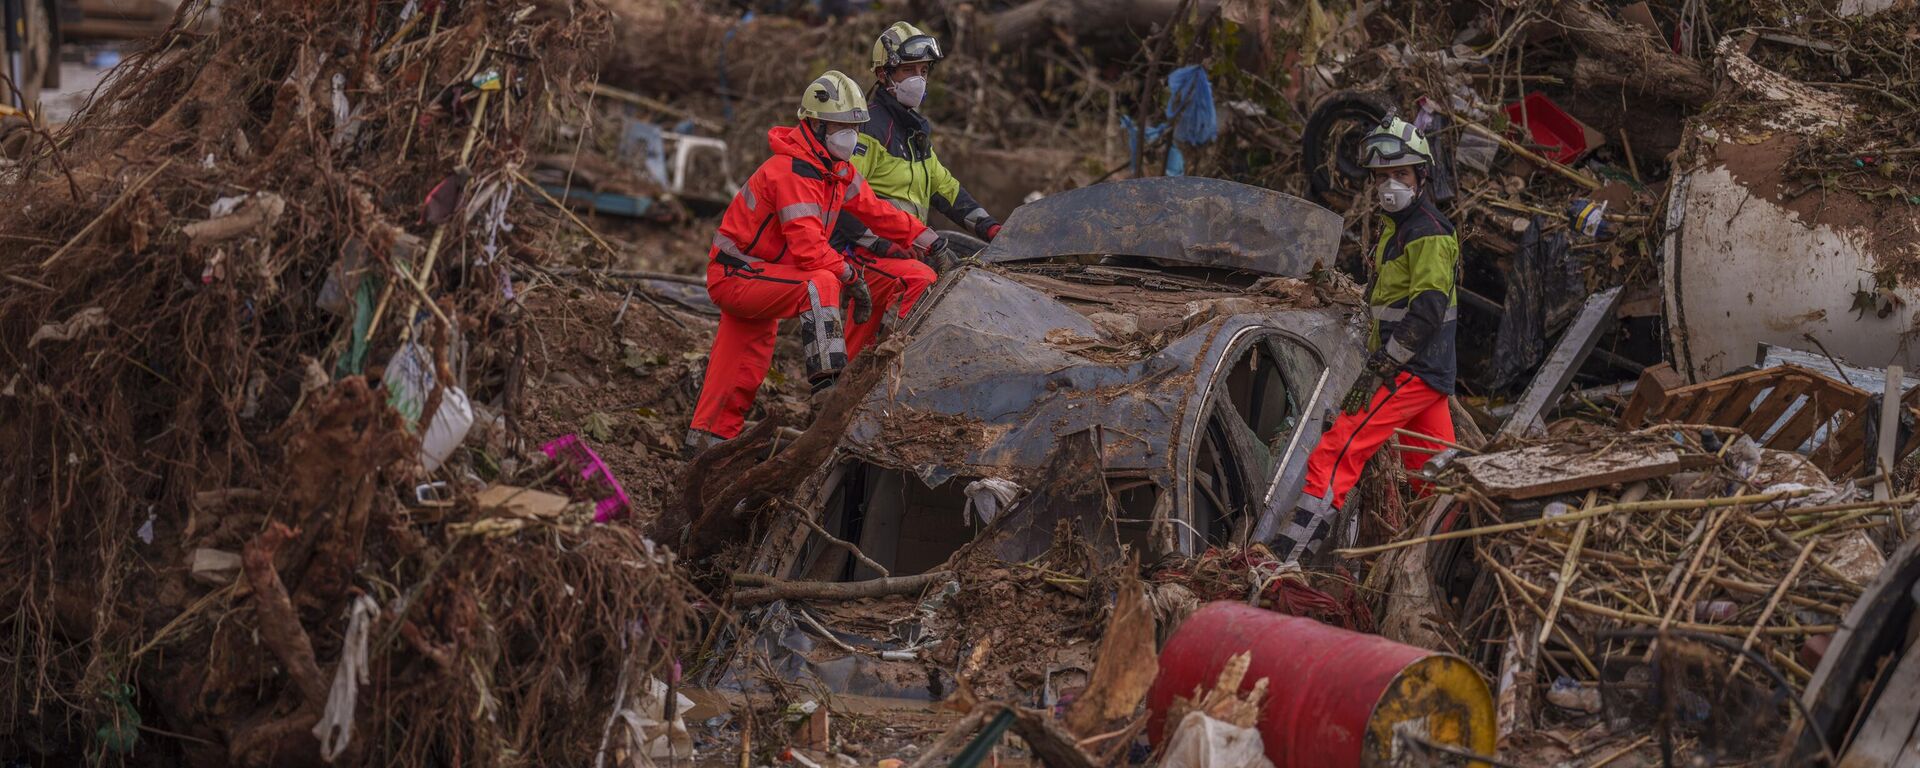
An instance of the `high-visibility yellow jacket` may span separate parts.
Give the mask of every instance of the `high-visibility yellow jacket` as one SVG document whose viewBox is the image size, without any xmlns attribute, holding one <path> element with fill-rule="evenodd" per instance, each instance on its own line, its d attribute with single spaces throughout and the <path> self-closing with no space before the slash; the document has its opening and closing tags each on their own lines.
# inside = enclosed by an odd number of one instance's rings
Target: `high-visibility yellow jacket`
<svg viewBox="0 0 1920 768">
<path fill-rule="evenodd" d="M 941 213 L 961 227 L 985 239 L 990 228 L 999 223 L 971 196 L 937 158 L 930 141 L 930 127 L 925 118 L 901 104 L 889 91 L 876 88 L 869 98 L 870 120 L 861 126 L 861 135 L 850 162 L 868 182 L 876 195 L 926 223 L 932 211 Z M 877 246 L 867 249 L 880 256 L 884 247 L 856 216 L 843 216 L 835 233 L 835 245 Z"/>
<path fill-rule="evenodd" d="M 1416 204 L 1399 213 L 1382 216 L 1383 230 L 1374 253 L 1375 278 L 1368 291 L 1368 305 L 1373 320 L 1370 349 L 1381 349 L 1404 369 L 1440 392 L 1453 395 L 1456 378 L 1457 278 L 1460 249 L 1451 223 L 1423 193 Z"/>
</svg>

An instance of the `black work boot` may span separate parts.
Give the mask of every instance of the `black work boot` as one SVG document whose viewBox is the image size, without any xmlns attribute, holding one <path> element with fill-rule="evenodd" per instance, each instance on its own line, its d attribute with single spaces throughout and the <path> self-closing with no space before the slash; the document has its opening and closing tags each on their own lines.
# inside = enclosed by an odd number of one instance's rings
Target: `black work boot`
<svg viewBox="0 0 1920 768">
<path fill-rule="evenodd" d="M 831 390 L 847 361 L 839 307 L 820 307 L 801 313 L 798 317 L 801 327 L 801 336 L 807 375 L 812 391 L 811 402 L 816 413 L 827 392 Z"/>
<path fill-rule="evenodd" d="M 690 427 L 683 441 L 681 456 L 683 460 L 689 460 L 704 451 L 718 445 L 726 440 L 712 433 Z"/>
<path fill-rule="evenodd" d="M 1304 495 L 1272 542 L 1272 548 L 1276 557 L 1286 564 L 1297 564 L 1309 559 L 1319 551 L 1329 537 L 1332 521 L 1338 511 L 1331 507 L 1330 499 L 1309 497 Z"/>
</svg>

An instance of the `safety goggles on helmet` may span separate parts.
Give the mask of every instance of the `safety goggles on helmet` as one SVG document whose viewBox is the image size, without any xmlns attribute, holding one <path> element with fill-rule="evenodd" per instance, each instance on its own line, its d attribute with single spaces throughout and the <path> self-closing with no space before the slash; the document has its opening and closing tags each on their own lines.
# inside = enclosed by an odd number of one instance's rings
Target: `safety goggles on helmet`
<svg viewBox="0 0 1920 768">
<path fill-rule="evenodd" d="M 1361 164 L 1365 167 L 1387 167 L 1427 163 L 1429 158 L 1424 153 L 1416 149 L 1400 137 L 1388 134 L 1377 133 L 1366 137 L 1363 141 L 1360 152 Z"/>
<path fill-rule="evenodd" d="M 893 56 L 895 65 L 906 63 L 939 61 L 943 56 L 936 39 L 931 36 L 922 34 L 910 37 L 901 43 L 895 51 Z"/>
</svg>

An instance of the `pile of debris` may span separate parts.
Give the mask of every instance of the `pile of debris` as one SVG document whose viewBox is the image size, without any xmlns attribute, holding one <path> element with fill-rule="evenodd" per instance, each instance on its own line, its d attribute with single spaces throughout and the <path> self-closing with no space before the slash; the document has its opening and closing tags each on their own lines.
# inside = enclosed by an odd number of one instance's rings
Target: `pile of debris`
<svg viewBox="0 0 1920 768">
<path fill-rule="evenodd" d="M 1726 759 L 1755 759 L 1779 753 L 1783 744 L 1750 733 L 1784 733 L 1789 722 L 1806 722 L 1805 706 L 1853 619 L 1847 618 L 1889 573 L 1889 558 L 1920 524 L 1915 494 L 1896 495 L 1889 479 L 1896 459 L 1912 455 L 1917 389 L 1898 372 L 1809 367 L 1775 359 L 1773 364 L 1697 385 L 1670 387 L 1672 371 L 1658 368 L 1642 378 L 1618 425 L 1571 418 L 1550 425 L 1548 438 L 1504 437 L 1487 451 L 1449 450 L 1428 467 L 1444 492 L 1427 505 L 1421 523 L 1390 543 L 1341 550 L 1341 557 L 1370 559 L 1376 579 L 1389 587 L 1382 604 L 1390 637 L 1422 647 L 1452 650 L 1474 661 L 1498 686 L 1498 711 L 1505 758 L 1521 755 L 1550 763 L 1600 749 L 1634 751 L 1658 737 L 1660 749 Z M 1905 401 L 1881 409 L 1878 397 L 1827 375 L 1850 375 L 1859 385 L 1909 388 Z"/>
<path fill-rule="evenodd" d="M 536 209 L 525 184 L 527 147 L 552 130 L 545 104 L 573 98 L 607 35 L 604 14 L 575 1 L 322 5 L 285 0 L 223 2 L 219 35 L 185 32 L 210 3 L 182 2 L 174 28 L 119 68 L 81 114 L 0 174 L 11 206 L 0 217 L 0 406 L 0 492 L 15 511 L 0 519 L 0 595 L 13 606 L 0 631 L 16 641 L 0 659 L 10 695 L 0 705 L 6 759 L 212 765 L 580 763 L 672 748 L 660 711 L 671 696 L 698 594 L 668 551 L 616 519 L 632 510 L 615 477 L 579 436 L 531 433 L 523 426 L 553 331 L 526 321 L 558 221 Z"/>
</svg>

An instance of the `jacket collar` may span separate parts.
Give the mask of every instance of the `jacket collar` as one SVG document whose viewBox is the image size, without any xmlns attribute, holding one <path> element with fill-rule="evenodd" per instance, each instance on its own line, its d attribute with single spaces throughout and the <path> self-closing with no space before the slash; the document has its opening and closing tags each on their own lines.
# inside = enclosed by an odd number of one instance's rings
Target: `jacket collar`
<svg viewBox="0 0 1920 768">
<path fill-rule="evenodd" d="M 885 110 L 895 123 L 900 124 L 912 131 L 916 130 L 922 133 L 930 133 L 929 123 L 923 115 L 899 102 L 896 96 L 882 83 L 875 84 L 874 94 L 870 100 L 870 106 Z"/>
<path fill-rule="evenodd" d="M 831 157 L 826 148 L 802 125 L 776 126 L 768 131 L 769 148 L 774 154 L 786 156 L 807 164 L 826 175 L 842 176 L 842 170 L 847 164 Z"/>
<path fill-rule="evenodd" d="M 1437 218 L 1438 210 L 1432 201 L 1427 186 L 1431 181 L 1423 184 L 1420 192 L 1412 204 L 1398 212 L 1389 212 L 1382 210 L 1381 215 L 1389 220 L 1395 225 L 1396 229 L 1403 228 L 1408 221 L 1416 217 L 1432 214 Z"/>
</svg>

